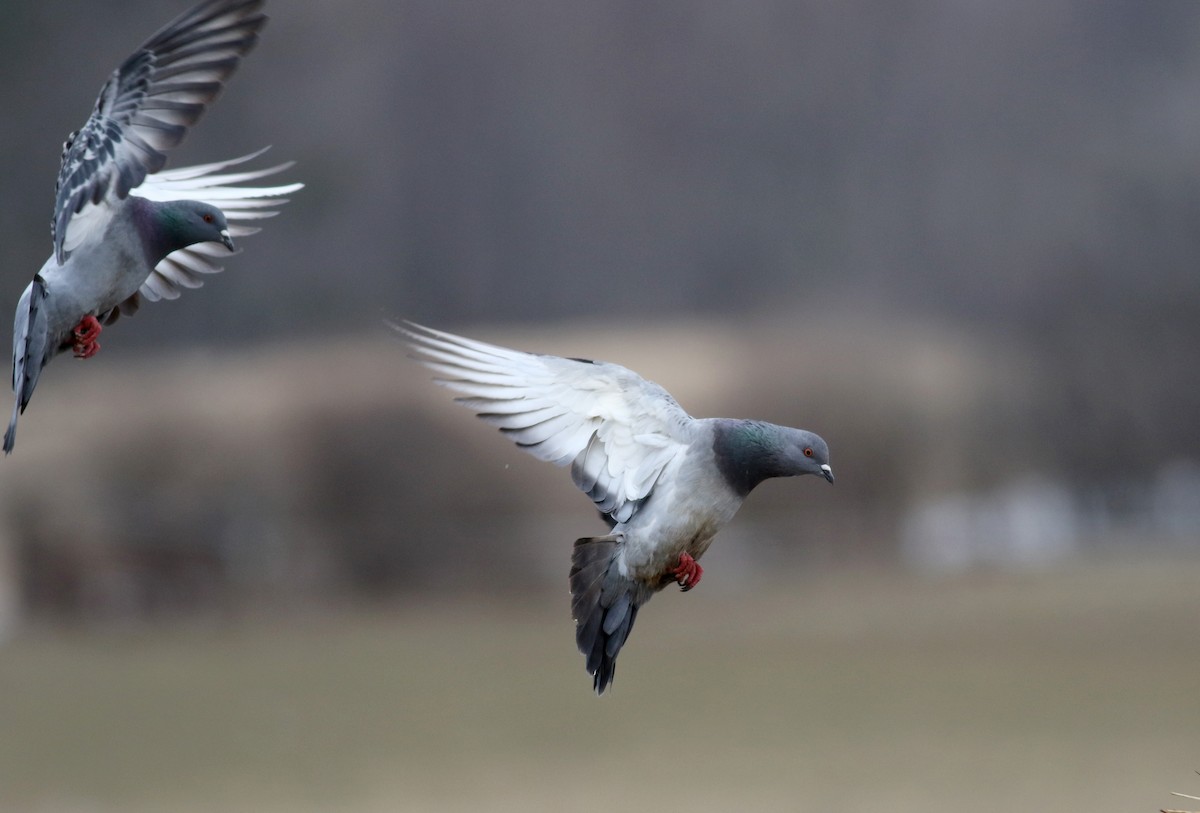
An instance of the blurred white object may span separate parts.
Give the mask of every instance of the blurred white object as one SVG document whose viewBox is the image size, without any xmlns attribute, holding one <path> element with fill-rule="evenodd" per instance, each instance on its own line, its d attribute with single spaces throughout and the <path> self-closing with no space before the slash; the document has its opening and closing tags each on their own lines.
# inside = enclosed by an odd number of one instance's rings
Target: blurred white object
<svg viewBox="0 0 1200 813">
<path fill-rule="evenodd" d="M 1021 566 L 1039 566 L 1062 560 L 1078 551 L 1081 523 L 1070 493 L 1061 483 L 1042 477 L 1032 476 L 1017 480 L 998 490 L 982 495 L 952 494 L 924 501 L 911 510 L 902 521 L 900 540 L 902 558 L 909 564 L 922 569 L 946 572 L 959 571 L 980 565 Z"/>
</svg>

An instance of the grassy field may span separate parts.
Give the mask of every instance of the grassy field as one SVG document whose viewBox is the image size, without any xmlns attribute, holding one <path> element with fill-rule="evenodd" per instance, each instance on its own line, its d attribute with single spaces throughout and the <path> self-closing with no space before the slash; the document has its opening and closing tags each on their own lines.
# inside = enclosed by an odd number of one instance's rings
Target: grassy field
<svg viewBox="0 0 1200 813">
<path fill-rule="evenodd" d="M 574 647 L 565 600 L 423 602 L 382 608 L 119 631 L 32 631 L 0 653 L 0 810 L 8 812 L 184 811 L 553 811 L 639 809 L 706 811 L 1148 811 L 1183 806 L 1168 791 L 1198 791 L 1200 760 L 1200 560 L 1139 563 L 1094 562 L 1036 574 L 989 574 L 940 581 L 862 571 L 816 574 L 753 589 L 722 587 L 716 573 L 695 594 L 658 596 L 641 616 L 609 696 L 595 698 Z"/>
</svg>

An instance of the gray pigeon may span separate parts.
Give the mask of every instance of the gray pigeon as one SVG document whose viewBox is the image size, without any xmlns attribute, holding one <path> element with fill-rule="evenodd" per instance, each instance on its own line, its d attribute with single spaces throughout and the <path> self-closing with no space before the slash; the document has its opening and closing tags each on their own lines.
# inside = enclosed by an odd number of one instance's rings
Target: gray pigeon
<svg viewBox="0 0 1200 813">
<path fill-rule="evenodd" d="M 628 636 L 640 607 L 656 592 L 675 582 L 686 592 L 700 581 L 702 570 L 697 561 L 755 486 L 767 478 L 816 473 L 833 483 L 827 443 L 813 432 L 749 420 L 691 418 L 663 388 L 616 364 L 524 353 L 407 323 L 401 329 L 421 362 L 440 375 L 437 382 L 463 395 L 456 399 L 513 440 L 523 451 L 560 466 L 570 466 L 574 483 L 592 499 L 610 526 L 609 534 L 575 541 L 570 580 L 577 643 L 600 695 L 613 680 L 616 657 Z"/>
<path fill-rule="evenodd" d="M 135 311 L 143 297 L 151 301 L 177 298 L 182 289 L 202 286 L 201 275 L 221 271 L 220 259 L 233 253 L 233 238 L 255 233 L 258 229 L 228 222 L 271 217 L 285 196 L 303 187 L 299 183 L 265 188 L 234 185 L 284 171 L 290 163 L 259 170 L 224 173 L 226 169 L 259 156 L 263 151 L 231 160 L 160 173 L 167 159 L 163 151 L 176 146 L 222 89 L 224 83 L 255 44 L 267 18 L 260 12 L 265 0 L 207 0 L 165 26 L 119 66 L 103 86 L 93 112 L 83 128 L 69 136 L 63 149 L 51 229 L 53 253 L 21 296 L 14 321 L 13 386 L 16 401 L 3 445 L 6 454 L 13 450 L 17 420 L 29 402 L 43 367 L 56 355 L 72 348 L 76 357 L 88 359 L 98 351 L 101 327 Z"/>
</svg>

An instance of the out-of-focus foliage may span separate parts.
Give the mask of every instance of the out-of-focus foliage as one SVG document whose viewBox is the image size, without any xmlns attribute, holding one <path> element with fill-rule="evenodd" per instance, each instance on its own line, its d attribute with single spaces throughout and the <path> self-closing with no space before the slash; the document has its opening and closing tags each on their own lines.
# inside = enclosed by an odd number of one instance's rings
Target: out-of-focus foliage
<svg viewBox="0 0 1200 813">
<path fill-rule="evenodd" d="M 1193 357 L 1200 341 L 1200 8 L 1194 2 L 796 2 L 699 0 L 606 3 L 274 0 L 264 38 L 171 165 L 236 156 L 266 144 L 309 186 L 203 289 L 117 324 L 87 379 L 65 359 L 52 366 L 24 422 L 21 448 L 2 467 L 9 534 L 53 585 L 67 583 L 54 558 L 83 538 L 142 549 L 160 539 L 200 557 L 171 596 L 201 596 L 247 572 L 288 585 L 343 583 L 377 592 L 473 577 L 446 567 L 486 549 L 504 584 L 524 585 L 532 561 L 559 562 L 573 536 L 591 532 L 586 504 L 560 472 L 536 465 L 453 409 L 379 329 L 382 318 L 410 317 L 436 325 L 555 323 L 524 348 L 614 359 L 660 380 L 696 413 L 756 416 L 820 430 L 832 442 L 838 485 L 768 484 L 745 531 L 775 550 L 892 552 L 905 534 L 956 537 L 978 527 L 1020 529 L 1019 516 L 1049 517 L 1075 539 L 1103 536 L 1133 515 L 1192 534 L 1187 513 L 1160 507 L 1188 501 L 1187 460 L 1200 459 L 1200 383 Z M 61 138 L 83 122 L 109 69 L 186 2 L 49 0 L 9 4 L 0 34 L 0 168 L 0 313 L 7 313 L 49 250 L 48 219 Z M 1017 481 L 1050 483 L 1055 500 L 1026 511 Z M 219 346 L 220 361 L 202 351 L 184 376 L 169 365 L 188 345 Z M 76 434 L 79 398 L 112 433 Z M 176 419 L 181 403 L 208 405 L 203 424 Z M 349 335 L 349 350 L 323 352 L 324 337 Z M 992 489 L 1009 496 L 978 502 L 956 496 Z M 253 398 L 278 420 L 246 418 Z M 537 485 L 496 476 L 510 464 Z M 69 572 L 96 572 L 76 550 Z"/>
<path fill-rule="evenodd" d="M 899 307 L 1010 322 L 1066 343 L 1081 332 L 1133 333 L 1147 349 L 1170 347 L 1166 324 L 1197 323 L 1186 307 L 1197 295 L 1197 158 L 1200 10 L 1194 3 L 970 2 L 725 3 L 715 0 L 587 4 L 549 2 L 473 3 L 294 0 L 269 6 L 273 21 L 225 95 L 172 161 L 204 160 L 273 143 L 311 188 L 235 265 L 240 280 L 215 282 L 200 305 L 147 321 L 126 343 L 231 339 L 360 324 L 381 307 L 429 319 L 540 320 L 576 315 L 803 308 L 870 300 Z M 1 225 L 7 302 L 46 252 L 50 193 L 61 139 L 84 120 L 106 72 L 181 2 L 49 0 L 11 4 L 1 40 L 5 220 Z"/>
</svg>

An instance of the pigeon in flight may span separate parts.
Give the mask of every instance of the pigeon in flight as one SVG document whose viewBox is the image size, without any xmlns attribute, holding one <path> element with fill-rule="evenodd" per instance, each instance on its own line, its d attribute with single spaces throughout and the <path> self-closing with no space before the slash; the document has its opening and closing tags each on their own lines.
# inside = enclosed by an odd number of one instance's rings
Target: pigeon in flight
<svg viewBox="0 0 1200 813">
<path fill-rule="evenodd" d="M 827 443 L 815 433 L 759 421 L 690 417 L 667 391 L 624 367 L 610 363 L 520 352 L 412 324 L 395 325 L 407 338 L 418 359 L 437 374 L 437 382 L 461 395 L 455 399 L 504 433 L 525 452 L 571 470 L 574 484 L 591 498 L 611 528 L 607 535 L 577 539 L 574 546 L 570 582 L 577 643 L 599 695 L 612 683 L 616 659 L 642 606 L 654 593 L 675 582 L 687 592 L 700 582 L 702 570 L 697 561 L 755 486 L 767 478 L 814 474 L 833 482 Z"/>
<path fill-rule="evenodd" d="M 234 252 L 233 238 L 255 233 L 259 229 L 230 222 L 265 219 L 303 184 L 259 187 L 237 185 L 286 170 L 291 163 L 258 170 L 226 171 L 263 153 L 165 172 L 166 151 L 179 144 L 255 44 L 267 18 L 260 12 L 266 0 L 205 0 L 164 27 L 123 62 L 105 82 L 89 120 L 64 143 L 51 226 L 53 252 L 21 296 L 14 321 L 13 388 L 16 400 L 3 445 L 6 454 L 13 450 L 17 420 L 29 402 L 43 368 L 54 356 L 69 349 L 79 358 L 91 358 L 98 350 L 101 327 L 135 311 L 142 300 L 177 299 L 182 289 L 202 286 L 202 275 L 222 271 L 220 261 Z"/>
</svg>

